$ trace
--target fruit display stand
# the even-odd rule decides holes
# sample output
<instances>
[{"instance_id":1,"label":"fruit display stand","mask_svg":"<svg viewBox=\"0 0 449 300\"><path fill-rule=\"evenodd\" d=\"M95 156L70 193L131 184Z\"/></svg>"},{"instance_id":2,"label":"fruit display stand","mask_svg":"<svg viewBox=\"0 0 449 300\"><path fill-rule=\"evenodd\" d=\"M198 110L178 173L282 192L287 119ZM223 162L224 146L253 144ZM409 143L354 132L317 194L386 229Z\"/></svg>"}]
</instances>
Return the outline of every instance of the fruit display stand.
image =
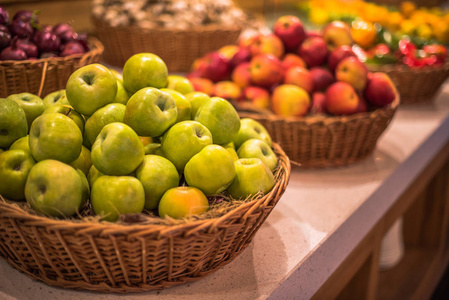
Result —
<instances>
[{"instance_id":1,"label":"fruit display stand","mask_svg":"<svg viewBox=\"0 0 449 300\"><path fill-rule=\"evenodd\" d=\"M26 208L25 203L12 202L0 197L0 255L16 268L33 278L54 286L106 292L138 292L169 287L197 280L217 270L237 257L250 243L257 231L275 206L285 190L290 176L290 161L280 147L275 144L273 149L279 157L279 164L274 173L276 184L270 192L262 196L255 196L239 201L217 201L204 217L193 216L180 221L155 218L145 218L141 215L134 215L120 224L100 223L87 216L81 220L58 220L37 215Z\"/></svg>"},{"instance_id":2,"label":"fruit display stand","mask_svg":"<svg viewBox=\"0 0 449 300\"><path fill-rule=\"evenodd\" d=\"M199 281L161 290L128 295L103 294L50 287L39 281L35 281L9 266L4 259L0 260L0 296L7 299L48 298L69 299L133 299L157 297L164 299L208 299L212 298L259 299L329 299L339 297L343 299L418 299L429 298L449 260L448 252L449 206L447 187L449 152L449 86L446 85L435 101L412 106L399 106L391 124L380 138L374 153L358 163L344 168L326 169L292 169L290 183L283 196L246 249L230 263ZM378 270L382 237L401 216L403 220L404 255L398 264L382 271ZM13 247L12 241L4 241ZM79 232L83 235L89 232Z\"/></svg>"},{"instance_id":3,"label":"fruit display stand","mask_svg":"<svg viewBox=\"0 0 449 300\"><path fill-rule=\"evenodd\" d=\"M189 30L181 30L158 28L140 28L136 26L132 26L112 27L100 20L94 18L93 21L99 38L105 46L104 59L106 63L116 66L123 66L127 59L134 54L144 52L149 52L157 54L166 62L168 69L174 72L188 71L193 61L197 58L224 45L235 43L240 34L242 28L237 26L233 27L226 27L214 25L203 26Z\"/></svg>"},{"instance_id":4,"label":"fruit display stand","mask_svg":"<svg viewBox=\"0 0 449 300\"><path fill-rule=\"evenodd\" d=\"M374 151L378 139L391 121L400 102L398 97L394 102L387 106L373 111L346 116L327 116L321 115L302 117L284 117L271 114L261 114L245 112L243 106L240 110L240 116L255 119L265 126L274 140L281 144L284 150L292 161L297 165L308 168L313 168L343 166L357 162L365 158Z\"/></svg>"},{"instance_id":5,"label":"fruit display stand","mask_svg":"<svg viewBox=\"0 0 449 300\"><path fill-rule=\"evenodd\" d=\"M57 90L64 89L68 78L75 70L81 67L92 63L96 63L100 61L104 50L103 44L96 38L92 37L87 41L91 50L83 54L76 54L65 57L55 57L31 60L16 61L10 60L0 62L0 97L7 97L8 95L27 92L44 97L48 94Z\"/></svg>"}]
</instances>

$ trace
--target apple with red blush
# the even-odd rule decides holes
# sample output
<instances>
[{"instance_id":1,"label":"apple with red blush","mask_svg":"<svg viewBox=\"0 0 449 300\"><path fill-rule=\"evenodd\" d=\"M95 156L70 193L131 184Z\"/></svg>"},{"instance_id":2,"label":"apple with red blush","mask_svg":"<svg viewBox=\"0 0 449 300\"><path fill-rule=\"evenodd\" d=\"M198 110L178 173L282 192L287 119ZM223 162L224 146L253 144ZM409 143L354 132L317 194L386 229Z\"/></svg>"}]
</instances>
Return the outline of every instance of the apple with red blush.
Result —
<instances>
[{"instance_id":1,"label":"apple with red blush","mask_svg":"<svg viewBox=\"0 0 449 300\"><path fill-rule=\"evenodd\" d=\"M190 78L188 77L193 86L195 91L201 92L205 93L209 95L212 93L214 84L211 80L206 78L196 77Z\"/></svg>"},{"instance_id":2,"label":"apple with red blush","mask_svg":"<svg viewBox=\"0 0 449 300\"><path fill-rule=\"evenodd\" d=\"M304 116L308 113L310 106L311 102L309 94L303 89L295 85L287 84L283 84L275 88L272 95L272 109L275 114L287 117L292 116L301 117L299 116Z\"/></svg>"},{"instance_id":3,"label":"apple with red blush","mask_svg":"<svg viewBox=\"0 0 449 300\"><path fill-rule=\"evenodd\" d=\"M322 114L326 112L325 107L325 105L326 97L324 92L314 92L312 95L312 102L310 110L311 115L316 114Z\"/></svg>"},{"instance_id":4,"label":"apple with red blush","mask_svg":"<svg viewBox=\"0 0 449 300\"><path fill-rule=\"evenodd\" d=\"M194 70L197 70L200 77L207 78L215 82L226 80L229 78L231 71L231 67L230 60L225 57L222 53L216 52L212 52L207 54L196 63Z\"/></svg>"},{"instance_id":5,"label":"apple with red blush","mask_svg":"<svg viewBox=\"0 0 449 300\"><path fill-rule=\"evenodd\" d=\"M314 87L314 91L325 91L331 84L335 82L335 79L331 72L326 68L322 67L314 67L309 70L309 71L312 78Z\"/></svg>"},{"instance_id":6,"label":"apple with red blush","mask_svg":"<svg viewBox=\"0 0 449 300\"><path fill-rule=\"evenodd\" d=\"M251 81L250 63L248 62L244 62L236 67L232 72L231 77L232 81L242 88L244 88L250 85Z\"/></svg>"},{"instance_id":7,"label":"apple with red blush","mask_svg":"<svg viewBox=\"0 0 449 300\"><path fill-rule=\"evenodd\" d=\"M307 37L304 41L298 48L298 54L305 62L310 69L315 66L319 66L325 63L327 59L328 51L327 46L323 38L319 37Z\"/></svg>"},{"instance_id":8,"label":"apple with red blush","mask_svg":"<svg viewBox=\"0 0 449 300\"><path fill-rule=\"evenodd\" d=\"M344 45L337 47L329 53L328 58L328 66L331 71L334 72L339 62L343 60L344 58L352 56L356 56L351 46L347 45Z\"/></svg>"},{"instance_id":9,"label":"apple with red blush","mask_svg":"<svg viewBox=\"0 0 449 300\"><path fill-rule=\"evenodd\" d=\"M304 89L307 93L311 94L314 90L314 82L311 74L310 71L305 68L297 66L296 67L292 67L287 70L285 74L284 83L287 84L292 84L300 87Z\"/></svg>"},{"instance_id":10,"label":"apple with red blush","mask_svg":"<svg viewBox=\"0 0 449 300\"><path fill-rule=\"evenodd\" d=\"M265 89L260 87L252 86L248 86L250 87L246 87L243 91L243 98L247 101L248 101L256 108L264 109L268 109L270 105L270 93Z\"/></svg>"},{"instance_id":11,"label":"apple with red blush","mask_svg":"<svg viewBox=\"0 0 449 300\"><path fill-rule=\"evenodd\" d=\"M283 58L281 62L282 64L282 66L285 71L290 68L294 66L299 66L305 68L307 68L307 66L305 62L302 58L295 54L291 53L287 53Z\"/></svg>"},{"instance_id":12,"label":"apple with red blush","mask_svg":"<svg viewBox=\"0 0 449 300\"><path fill-rule=\"evenodd\" d=\"M236 100L240 99L242 95L242 91L241 89L235 82L231 81L221 81L216 83L215 83L213 87L212 96L218 97L230 100Z\"/></svg>"},{"instance_id":13,"label":"apple with red blush","mask_svg":"<svg viewBox=\"0 0 449 300\"><path fill-rule=\"evenodd\" d=\"M386 73L380 72L374 72L376 73L371 73L368 79L366 87L364 91L364 97L369 103L378 107L383 107L393 102L399 95L397 90L390 77Z\"/></svg>"},{"instance_id":14,"label":"apple with red blush","mask_svg":"<svg viewBox=\"0 0 449 300\"><path fill-rule=\"evenodd\" d=\"M353 87L349 83L343 82L337 82L333 84L326 90L325 95L324 107L327 112L334 115L348 115L353 114L357 112L359 108L359 97L357 93Z\"/></svg>"},{"instance_id":15,"label":"apple with red blush","mask_svg":"<svg viewBox=\"0 0 449 300\"><path fill-rule=\"evenodd\" d=\"M234 68L243 63L248 62L250 61L252 56L250 50L246 47L239 47L239 48L232 58L231 57L230 65L231 63L231 68Z\"/></svg>"},{"instance_id":16,"label":"apple with red blush","mask_svg":"<svg viewBox=\"0 0 449 300\"><path fill-rule=\"evenodd\" d=\"M273 26L273 31L276 36L283 42L284 46L286 52L291 52L296 51L299 46L304 40L306 38L306 34L304 26L298 17L290 15L286 15L278 18L275 22Z\"/></svg>"},{"instance_id":17,"label":"apple with red blush","mask_svg":"<svg viewBox=\"0 0 449 300\"><path fill-rule=\"evenodd\" d=\"M250 63L251 82L257 86L268 87L268 88L282 81L284 74L281 62L277 57L271 54L260 54L254 57L253 57Z\"/></svg>"},{"instance_id":18,"label":"apple with red blush","mask_svg":"<svg viewBox=\"0 0 449 300\"><path fill-rule=\"evenodd\" d=\"M272 34L259 34L250 45L249 49L253 57L259 54L271 54L277 57L277 58L281 58L285 53L284 46L281 40L276 35Z\"/></svg>"},{"instance_id":19,"label":"apple with red blush","mask_svg":"<svg viewBox=\"0 0 449 300\"><path fill-rule=\"evenodd\" d=\"M365 88L367 81L368 70L365 64L360 61L357 57L350 56L342 60L337 66L335 70L335 76L336 80L348 83L352 85L357 92L362 92Z\"/></svg>"},{"instance_id":20,"label":"apple with red blush","mask_svg":"<svg viewBox=\"0 0 449 300\"><path fill-rule=\"evenodd\" d=\"M352 45L353 41L349 25L344 22L340 21L332 21L324 27L322 35L329 50L331 51L340 46L345 45Z\"/></svg>"}]
</instances>

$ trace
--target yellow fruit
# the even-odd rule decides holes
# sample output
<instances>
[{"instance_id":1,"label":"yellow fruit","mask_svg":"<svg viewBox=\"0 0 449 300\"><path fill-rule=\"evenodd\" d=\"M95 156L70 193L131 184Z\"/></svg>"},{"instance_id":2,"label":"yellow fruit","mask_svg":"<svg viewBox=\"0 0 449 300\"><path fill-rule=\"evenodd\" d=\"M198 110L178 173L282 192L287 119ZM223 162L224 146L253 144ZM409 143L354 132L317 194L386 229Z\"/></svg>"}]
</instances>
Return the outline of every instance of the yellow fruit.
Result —
<instances>
[{"instance_id":1,"label":"yellow fruit","mask_svg":"<svg viewBox=\"0 0 449 300\"><path fill-rule=\"evenodd\" d=\"M330 20L328 12L326 10L319 8L314 8L314 9L310 11L309 17L310 21L314 23L314 24L321 25L328 23Z\"/></svg>"},{"instance_id":2,"label":"yellow fruit","mask_svg":"<svg viewBox=\"0 0 449 300\"><path fill-rule=\"evenodd\" d=\"M404 20L401 24L401 26L400 31L405 34L412 34L416 27L413 21L409 20Z\"/></svg>"},{"instance_id":3,"label":"yellow fruit","mask_svg":"<svg viewBox=\"0 0 449 300\"><path fill-rule=\"evenodd\" d=\"M400 6L400 10L405 17L409 17L410 16L412 12L416 10L416 6L413 2L409 1L403 1Z\"/></svg>"},{"instance_id":4,"label":"yellow fruit","mask_svg":"<svg viewBox=\"0 0 449 300\"><path fill-rule=\"evenodd\" d=\"M351 32L354 42L366 49L373 45L376 41L377 33L373 23L369 22L366 22L362 20L357 20L352 22L351 27Z\"/></svg>"},{"instance_id":5,"label":"yellow fruit","mask_svg":"<svg viewBox=\"0 0 449 300\"><path fill-rule=\"evenodd\" d=\"M400 29L401 25L401 24L404 20L404 19L401 13L397 12L391 12L388 17L388 23L387 27L391 30L396 31Z\"/></svg>"},{"instance_id":6,"label":"yellow fruit","mask_svg":"<svg viewBox=\"0 0 449 300\"><path fill-rule=\"evenodd\" d=\"M432 28L429 25L425 24L420 24L416 29L416 34L420 37L424 39L431 39L433 34Z\"/></svg>"}]
</instances>

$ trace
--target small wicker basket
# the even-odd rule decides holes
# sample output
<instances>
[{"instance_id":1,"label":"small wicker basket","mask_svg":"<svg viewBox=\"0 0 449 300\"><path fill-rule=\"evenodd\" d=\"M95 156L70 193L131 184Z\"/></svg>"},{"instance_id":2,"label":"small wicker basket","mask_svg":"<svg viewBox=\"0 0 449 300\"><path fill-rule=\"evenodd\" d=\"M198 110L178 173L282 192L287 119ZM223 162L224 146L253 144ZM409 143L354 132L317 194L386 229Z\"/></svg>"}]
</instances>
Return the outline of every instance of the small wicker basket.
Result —
<instances>
[{"instance_id":1,"label":"small wicker basket","mask_svg":"<svg viewBox=\"0 0 449 300\"><path fill-rule=\"evenodd\" d=\"M50 93L61 89L65 89L67 80L74 71L79 68L86 65L99 62L104 49L103 46L98 39L89 36L88 43L91 50L83 54L77 54L65 57L57 57L33 60L15 61L0 61L0 97L6 97L12 94L27 92L43 97Z\"/></svg>"},{"instance_id":2,"label":"small wicker basket","mask_svg":"<svg viewBox=\"0 0 449 300\"><path fill-rule=\"evenodd\" d=\"M107 63L116 66L122 67L128 59L128 58L137 53L148 52L156 54L161 57L166 64L169 70L173 72L182 72L189 71L194 60L210 52L215 51L224 45L235 44L240 34L242 28L238 27L232 27L228 28L215 25L210 25L194 28L187 30L176 30L160 28L148 29L144 29L136 26L120 27L112 27L97 18L93 18L98 37L105 46L104 58Z\"/></svg>"},{"instance_id":3,"label":"small wicker basket","mask_svg":"<svg viewBox=\"0 0 449 300\"><path fill-rule=\"evenodd\" d=\"M156 218L143 218L143 215L135 215L136 219L151 219L154 223L110 223L94 221L85 216L82 220L65 220L48 218L36 214L28 208L26 203L12 202L0 197L0 256L4 257L9 264L31 277L53 286L107 292L136 292L166 288L197 280L215 271L232 260L247 247L284 192L290 177L290 161L278 144L272 145L280 160L275 173L276 183L272 190L265 195L243 201L223 202L213 205L205 218L194 217L179 221Z\"/></svg>"},{"instance_id":4,"label":"small wicker basket","mask_svg":"<svg viewBox=\"0 0 449 300\"><path fill-rule=\"evenodd\" d=\"M378 139L390 122L399 104L399 97L387 106L370 112L344 116L330 116L319 115L300 118L292 117L288 118L272 114L265 114L243 111L237 106L240 116L252 118L264 125L275 142L280 144L294 165L306 168L316 168L345 166L366 158L374 150Z\"/></svg>"},{"instance_id":5,"label":"small wicker basket","mask_svg":"<svg viewBox=\"0 0 449 300\"><path fill-rule=\"evenodd\" d=\"M442 67L436 67L432 66L414 69L404 65L393 65L395 66L387 65L379 66L367 65L370 71L381 72L388 74L396 86L401 98L401 104L409 104L427 102L432 101L439 92L440 88L449 76L449 59Z\"/></svg>"}]
</instances>

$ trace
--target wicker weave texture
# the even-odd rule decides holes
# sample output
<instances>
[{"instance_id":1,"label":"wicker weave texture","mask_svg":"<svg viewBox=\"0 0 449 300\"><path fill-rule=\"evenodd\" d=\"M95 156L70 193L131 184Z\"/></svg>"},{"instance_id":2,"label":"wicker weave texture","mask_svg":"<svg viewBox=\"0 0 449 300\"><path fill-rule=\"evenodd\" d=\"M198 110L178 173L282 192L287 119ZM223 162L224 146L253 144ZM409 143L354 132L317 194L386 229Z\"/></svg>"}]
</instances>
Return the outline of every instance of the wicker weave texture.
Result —
<instances>
[{"instance_id":1,"label":"wicker weave texture","mask_svg":"<svg viewBox=\"0 0 449 300\"><path fill-rule=\"evenodd\" d=\"M172 30L160 28L154 29L144 29L137 27L112 27L97 19L93 19L96 26L97 35L105 47L104 58L106 62L112 65L122 67L130 56L138 53L147 52L156 54L162 58L171 72L182 72L189 71L194 60L210 52L215 51L224 45L235 44L241 31L241 28L224 28L216 26L207 26L185 30Z\"/></svg>"},{"instance_id":2,"label":"wicker weave texture","mask_svg":"<svg viewBox=\"0 0 449 300\"><path fill-rule=\"evenodd\" d=\"M438 93L443 84L449 76L449 59L443 67L430 67L415 69L410 68L406 66L383 66L379 67L369 66L369 70L384 72L388 74L396 86L401 98L401 104L409 104L427 102L432 101Z\"/></svg>"},{"instance_id":3,"label":"wicker weave texture","mask_svg":"<svg viewBox=\"0 0 449 300\"><path fill-rule=\"evenodd\" d=\"M88 53L72 55L67 57L61 57L21 61L0 61L0 97L6 97L12 94L27 92L43 97L50 93L61 89L65 89L67 80L74 71L79 68L86 65L99 62L104 49L102 44L95 38L89 38L88 42L91 49Z\"/></svg>"},{"instance_id":4,"label":"wicker weave texture","mask_svg":"<svg viewBox=\"0 0 449 300\"><path fill-rule=\"evenodd\" d=\"M200 279L231 261L248 246L252 239L281 197L285 190L290 177L290 161L278 144L273 147L279 158L279 165L275 173L276 183L273 189L267 194L237 205L223 215L203 220L192 219L180 224L155 224L151 225L103 223L83 221L57 220L36 215L26 211L19 205L6 200L0 196L0 254L13 266L31 277L45 282L50 285L68 288L85 289L103 292L137 292L165 288Z\"/></svg>"},{"instance_id":5,"label":"wicker weave texture","mask_svg":"<svg viewBox=\"0 0 449 300\"><path fill-rule=\"evenodd\" d=\"M365 158L372 153L375 148L378 139L390 122L396 110L400 99L396 99L391 105L371 112L345 116L337 116L331 117L317 116L301 118L285 118L274 115L263 115L251 113L240 112L240 116L253 118L265 126L274 141L280 144L292 162L302 167L309 168L335 167L348 165Z\"/></svg>"}]
</instances>

